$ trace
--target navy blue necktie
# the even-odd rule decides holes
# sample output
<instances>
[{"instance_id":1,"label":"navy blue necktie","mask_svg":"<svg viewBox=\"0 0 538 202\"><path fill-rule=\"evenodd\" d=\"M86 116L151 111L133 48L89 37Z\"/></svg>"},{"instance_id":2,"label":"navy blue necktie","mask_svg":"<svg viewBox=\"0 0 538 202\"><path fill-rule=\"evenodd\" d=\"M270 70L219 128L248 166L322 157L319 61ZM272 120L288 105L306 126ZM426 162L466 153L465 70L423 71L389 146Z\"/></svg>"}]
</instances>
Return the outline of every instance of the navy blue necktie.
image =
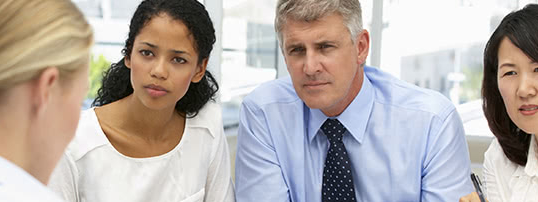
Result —
<instances>
[{"instance_id":1,"label":"navy blue necktie","mask_svg":"<svg viewBox=\"0 0 538 202\"><path fill-rule=\"evenodd\" d=\"M321 128L328 139L330 144L325 163L323 174L322 197L322 202L355 202L356 198L352 176L351 167L351 163L342 139L346 129L337 119L327 119L324 123Z\"/></svg>"}]
</instances>

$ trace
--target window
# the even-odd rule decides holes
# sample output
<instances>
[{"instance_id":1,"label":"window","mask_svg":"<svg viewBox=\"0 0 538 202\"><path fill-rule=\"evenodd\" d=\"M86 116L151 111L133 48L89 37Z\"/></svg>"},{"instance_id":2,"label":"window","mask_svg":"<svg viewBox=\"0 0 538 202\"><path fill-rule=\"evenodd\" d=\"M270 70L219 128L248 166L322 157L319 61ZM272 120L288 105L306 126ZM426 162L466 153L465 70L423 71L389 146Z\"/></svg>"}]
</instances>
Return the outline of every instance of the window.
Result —
<instances>
[{"instance_id":1,"label":"window","mask_svg":"<svg viewBox=\"0 0 538 202\"><path fill-rule=\"evenodd\" d=\"M221 100L223 107L223 119L225 127L235 127L238 123L239 107L243 97L260 84L267 81L277 78L278 58L280 53L276 36L273 25L275 13L276 0L266 0L262 1L248 0L223 0L223 15L222 44L221 81Z\"/></svg>"},{"instance_id":2,"label":"window","mask_svg":"<svg viewBox=\"0 0 538 202\"><path fill-rule=\"evenodd\" d=\"M451 0L385 0L382 11L383 23L380 68L405 81L440 92L448 98L456 105L463 120L465 129L468 134L491 136L486 122L482 112L480 98L483 62L483 52L485 45L491 34L505 15L512 11L523 7L529 3L536 3L536 0L513 0L509 1L501 0Z\"/></svg>"},{"instance_id":3,"label":"window","mask_svg":"<svg viewBox=\"0 0 538 202\"><path fill-rule=\"evenodd\" d=\"M406 81L416 83L420 86L438 91L450 99L457 105L479 99L482 74L482 56L485 45L491 34L506 14L527 4L536 1L472 0L390 0L384 1L383 16L384 28L382 34L381 63L380 68Z\"/></svg>"},{"instance_id":4,"label":"window","mask_svg":"<svg viewBox=\"0 0 538 202\"><path fill-rule=\"evenodd\" d=\"M364 26L371 34L371 50L367 63L380 68L407 82L438 91L458 105L466 103L477 103L472 101L480 98L480 84L482 76L482 54L485 44L491 33L505 15L511 11L520 8L529 3L538 3L537 0L376 0L361 0ZM220 81L220 100L223 107L223 118L225 127L232 127L238 124L239 108L242 98L261 83L287 75L286 67L278 45L273 25L277 0L204 0L205 4L213 18L219 40L213 52L220 58L215 64L211 64L210 69ZM102 55L110 62L117 62L122 57L121 51L128 32L129 19L141 0L73 0L88 18L95 31L96 44L93 52L96 57Z\"/></svg>"},{"instance_id":5,"label":"window","mask_svg":"<svg viewBox=\"0 0 538 202\"><path fill-rule=\"evenodd\" d=\"M140 0L108 0L110 1L111 13L111 18L121 19L125 19L130 20L140 2Z\"/></svg>"},{"instance_id":6,"label":"window","mask_svg":"<svg viewBox=\"0 0 538 202\"><path fill-rule=\"evenodd\" d=\"M90 17L103 17L102 9L101 4L101 0L73 0L73 1L79 8L83 13L85 16Z\"/></svg>"},{"instance_id":7,"label":"window","mask_svg":"<svg viewBox=\"0 0 538 202\"><path fill-rule=\"evenodd\" d=\"M97 89L100 87L102 71L108 69L111 63L117 62L123 57L121 52L128 33L129 20L136 9L141 0L72 0L87 18L94 30L95 43L92 52L92 60L90 63L90 90L84 103L82 108L88 108L95 97Z\"/></svg>"}]
</instances>

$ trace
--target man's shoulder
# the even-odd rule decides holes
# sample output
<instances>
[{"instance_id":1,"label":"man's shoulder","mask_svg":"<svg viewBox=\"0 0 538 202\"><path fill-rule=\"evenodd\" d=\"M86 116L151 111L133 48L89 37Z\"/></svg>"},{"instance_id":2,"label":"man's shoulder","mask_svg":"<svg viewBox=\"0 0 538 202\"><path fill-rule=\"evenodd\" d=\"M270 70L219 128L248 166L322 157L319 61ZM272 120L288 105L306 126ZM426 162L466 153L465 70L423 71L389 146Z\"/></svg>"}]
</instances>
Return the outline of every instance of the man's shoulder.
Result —
<instances>
[{"instance_id":1,"label":"man's shoulder","mask_svg":"<svg viewBox=\"0 0 538 202\"><path fill-rule=\"evenodd\" d=\"M416 111L429 112L440 116L443 113L454 111L455 107L447 97L436 91L419 87L399 79L387 73L375 68L365 67L365 72L366 76L371 82L375 92L375 99L376 103L398 108Z\"/></svg>"},{"instance_id":2,"label":"man's shoulder","mask_svg":"<svg viewBox=\"0 0 538 202\"><path fill-rule=\"evenodd\" d=\"M294 88L290 77L289 76L277 79L263 83L250 93L244 98L243 102L252 105L262 106L272 104L283 104L296 102L300 100Z\"/></svg>"}]
</instances>

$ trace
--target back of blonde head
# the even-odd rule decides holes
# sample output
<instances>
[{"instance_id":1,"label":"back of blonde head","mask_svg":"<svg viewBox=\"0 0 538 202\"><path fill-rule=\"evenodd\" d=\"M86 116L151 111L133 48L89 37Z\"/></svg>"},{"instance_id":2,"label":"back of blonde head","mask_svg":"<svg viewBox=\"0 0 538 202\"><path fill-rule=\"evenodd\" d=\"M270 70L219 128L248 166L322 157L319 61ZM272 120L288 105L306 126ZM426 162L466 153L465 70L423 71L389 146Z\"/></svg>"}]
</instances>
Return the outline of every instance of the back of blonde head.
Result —
<instances>
[{"instance_id":1,"label":"back of blonde head","mask_svg":"<svg viewBox=\"0 0 538 202\"><path fill-rule=\"evenodd\" d=\"M78 69L87 65L90 48L93 42L93 32L82 14L70 0L1 0L0 5L0 92L17 84L30 80L35 77L44 69L48 67L57 67L60 72L60 79L70 75Z\"/></svg>"}]
</instances>

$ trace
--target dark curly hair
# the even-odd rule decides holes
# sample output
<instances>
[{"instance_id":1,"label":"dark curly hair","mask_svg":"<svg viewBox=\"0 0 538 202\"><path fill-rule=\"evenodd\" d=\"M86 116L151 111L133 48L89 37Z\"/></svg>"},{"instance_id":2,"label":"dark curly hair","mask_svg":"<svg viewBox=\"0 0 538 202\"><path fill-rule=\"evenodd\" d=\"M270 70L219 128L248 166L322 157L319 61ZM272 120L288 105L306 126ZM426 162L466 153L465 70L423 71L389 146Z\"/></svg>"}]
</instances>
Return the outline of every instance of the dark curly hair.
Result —
<instances>
[{"instance_id":1,"label":"dark curly hair","mask_svg":"<svg viewBox=\"0 0 538 202\"><path fill-rule=\"evenodd\" d=\"M508 14L501 22L492 35L486 45L484 53L484 76L482 84L483 110L489 126L491 130L496 137L505 154L508 159L517 164L524 166L527 162L529 146L530 146L531 135L522 130L520 130L510 118L508 114L503 100L498 88L497 78L498 66L498 51L502 40L506 37L517 47L533 60L538 62L538 4L529 4L521 10Z\"/></svg>"},{"instance_id":2,"label":"dark curly hair","mask_svg":"<svg viewBox=\"0 0 538 202\"><path fill-rule=\"evenodd\" d=\"M122 53L126 58L130 58L135 38L146 24L155 16L165 13L175 19L183 22L192 34L195 42L195 50L199 53L198 61L199 65L204 59L208 59L216 40L214 27L208 13L203 5L196 0L144 0L137 8L131 20L128 37L123 48ZM93 101L92 106L102 106L114 102L127 96L133 93L130 78L130 69L125 66L124 59L111 65L110 69L105 72L103 77L102 86L98 91L96 99ZM209 71L206 71L202 79L197 83L191 83L185 95L176 103L175 107L176 111L190 118L195 117L200 109L209 101L214 99L219 88L215 79Z\"/></svg>"}]
</instances>

